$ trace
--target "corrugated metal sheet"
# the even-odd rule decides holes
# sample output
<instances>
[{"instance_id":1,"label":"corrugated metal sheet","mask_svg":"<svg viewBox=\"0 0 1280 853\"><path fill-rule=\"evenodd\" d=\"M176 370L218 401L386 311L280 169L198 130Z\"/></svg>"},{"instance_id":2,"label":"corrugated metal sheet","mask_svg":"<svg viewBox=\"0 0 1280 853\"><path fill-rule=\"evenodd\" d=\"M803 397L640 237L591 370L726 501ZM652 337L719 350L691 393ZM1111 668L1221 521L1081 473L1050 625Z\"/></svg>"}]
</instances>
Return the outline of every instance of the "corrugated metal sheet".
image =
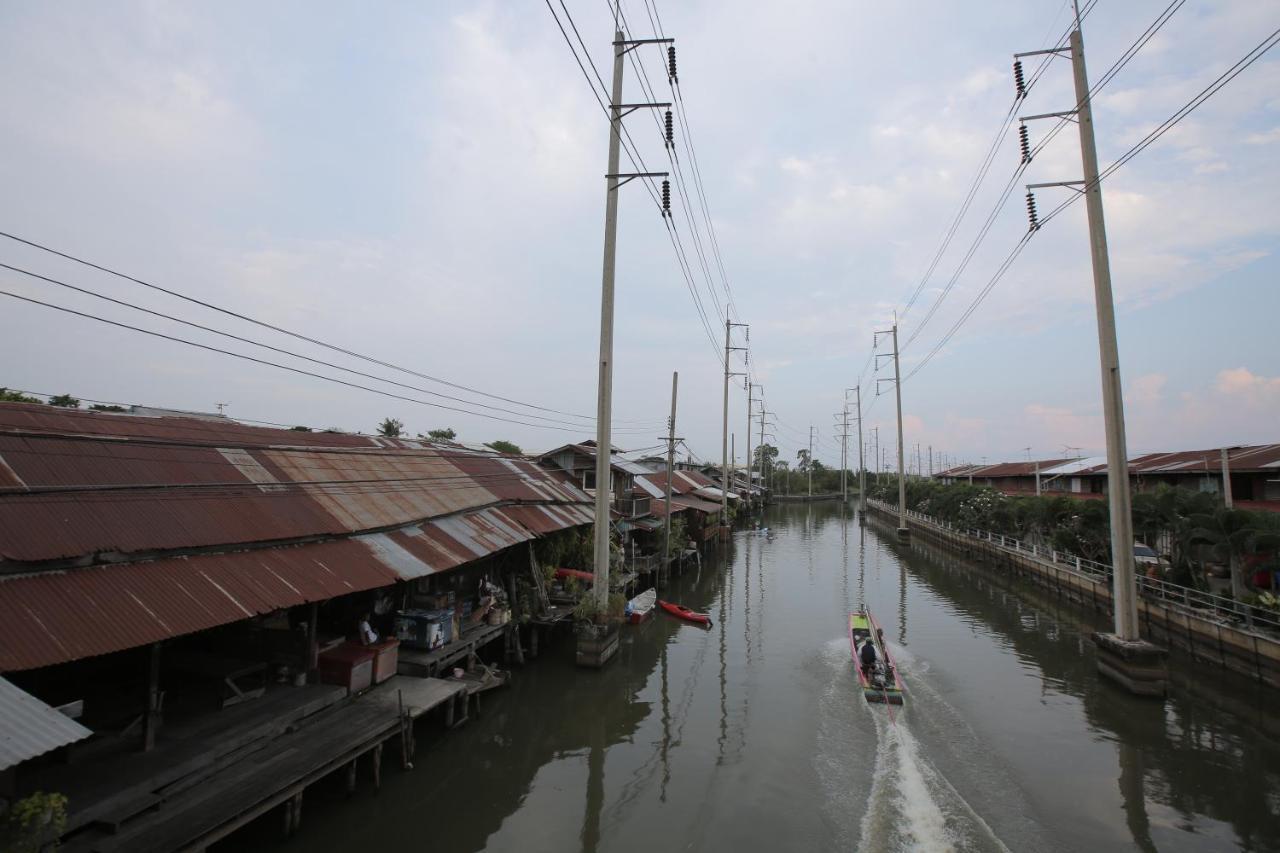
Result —
<instances>
[{"instance_id":1,"label":"corrugated metal sheet","mask_svg":"<svg viewBox=\"0 0 1280 853\"><path fill-rule=\"evenodd\" d=\"M4 679L0 677L0 771L60 747L79 741L92 735L90 730Z\"/></svg>"},{"instance_id":2,"label":"corrugated metal sheet","mask_svg":"<svg viewBox=\"0 0 1280 853\"><path fill-rule=\"evenodd\" d=\"M0 495L0 555L11 572L58 559L99 560L109 552L112 563L70 570L0 575L0 671L38 667L139 646L293 606L375 588L453 568L539 536L592 521L589 497L563 478L528 461L402 440L273 430L186 418L134 418L0 404L0 469L13 474L4 481L23 490L41 486L88 486L96 489L40 494L16 491ZM126 562L128 555L210 548L223 552ZM260 547L277 541L332 537L300 546ZM71 431L56 435L17 435L41 429Z\"/></svg>"},{"instance_id":3,"label":"corrugated metal sheet","mask_svg":"<svg viewBox=\"0 0 1280 853\"><path fill-rule=\"evenodd\" d=\"M674 513L677 506L688 509L692 509L709 514L718 514L722 506L718 503L713 503L690 496L686 495L681 496L673 496L672 503Z\"/></svg>"},{"instance_id":4,"label":"corrugated metal sheet","mask_svg":"<svg viewBox=\"0 0 1280 853\"><path fill-rule=\"evenodd\" d=\"M357 533L485 507L504 501L575 503L590 500L581 490L528 461L402 440L264 429L185 418L142 418L58 410L19 404L0 404L0 471L10 488L96 486L116 489L45 494L0 494L0 560L25 562L75 558L107 552L123 555L189 548L204 548ZM68 431L41 436L13 434L14 429ZM135 484L170 488L120 489Z\"/></svg>"},{"instance_id":5,"label":"corrugated metal sheet","mask_svg":"<svg viewBox=\"0 0 1280 853\"><path fill-rule=\"evenodd\" d=\"M166 559L0 578L0 671L34 668L139 646L293 606L393 584L401 579L394 569L371 556L370 550L351 538L308 545Z\"/></svg>"},{"instance_id":6,"label":"corrugated metal sheet","mask_svg":"<svg viewBox=\"0 0 1280 853\"><path fill-rule=\"evenodd\" d=\"M665 485L660 487L650 480L648 476L637 476L634 480L637 487L653 498L665 498Z\"/></svg>"}]
</instances>

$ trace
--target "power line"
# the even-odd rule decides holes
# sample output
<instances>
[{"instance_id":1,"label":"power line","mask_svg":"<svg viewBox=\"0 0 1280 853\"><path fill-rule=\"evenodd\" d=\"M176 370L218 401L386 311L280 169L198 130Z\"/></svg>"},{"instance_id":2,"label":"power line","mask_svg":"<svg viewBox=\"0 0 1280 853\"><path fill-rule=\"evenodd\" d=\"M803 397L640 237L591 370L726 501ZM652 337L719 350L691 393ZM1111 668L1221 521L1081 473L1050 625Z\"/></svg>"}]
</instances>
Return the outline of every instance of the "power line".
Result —
<instances>
[{"instance_id":1,"label":"power line","mask_svg":"<svg viewBox=\"0 0 1280 853\"><path fill-rule=\"evenodd\" d=\"M578 39L584 57L593 70L604 92L603 99L579 55L578 51L550 1L544 0L582 74L607 120L613 120L605 101L610 95L591 57L571 15L565 7L565 16ZM683 245L674 223L666 216L668 236L709 342L720 361L719 347L709 324ZM626 124L619 121L622 147L633 167L642 172L648 171ZM651 179L646 178L641 181L658 209L662 212L662 206L657 196Z\"/></svg>"},{"instance_id":2,"label":"power line","mask_svg":"<svg viewBox=\"0 0 1280 853\"><path fill-rule=\"evenodd\" d=\"M997 217L1012 194L1018 181L1038 153L1069 120L1063 117L1033 150L1030 157L1023 158L1013 171L984 222L957 267L921 322L911 333L902 347L903 351L916 340L958 282L993 226ZM1116 75L1157 32L1186 0L1174 0L1148 28L1140 35L1092 88L1086 97L1091 97L1107 85ZM1081 17L1093 8L1091 3ZM1082 102L1076 104L1076 111L1082 106Z\"/></svg>"},{"instance_id":3,"label":"power line","mask_svg":"<svg viewBox=\"0 0 1280 853\"><path fill-rule=\"evenodd\" d=\"M1061 204L1040 221L1041 227L1083 196L1086 191L1112 175L1216 93L1280 42L1280 29L1276 29L1228 69L1099 174L1097 181L1088 185ZM921 370L951 338L972 314L1007 271L1035 232L1029 230L1019 241L961 317L930 352L904 379L909 379ZM1170 5L1174 12L1181 2Z\"/></svg>"},{"instance_id":4,"label":"power line","mask_svg":"<svg viewBox=\"0 0 1280 853\"><path fill-rule=\"evenodd\" d=\"M114 304L210 333L319 365L406 389L416 391L455 402L513 415L580 429L590 429L590 423L580 424L540 415L517 411L449 395L358 370L288 350L151 309L60 280L0 262L0 269L5 269L50 284L58 286Z\"/></svg>"},{"instance_id":5,"label":"power line","mask_svg":"<svg viewBox=\"0 0 1280 853\"><path fill-rule=\"evenodd\" d=\"M491 415L411 397L303 369L200 343L176 336L146 329L0 289L1 295L113 326L200 349L306 376L412 403L484 418L495 421L542 429L577 432L583 427L567 427L535 423ZM628 432L647 432L646 428L625 431Z\"/></svg>"},{"instance_id":6,"label":"power line","mask_svg":"<svg viewBox=\"0 0 1280 853\"><path fill-rule=\"evenodd\" d=\"M389 369L398 371L449 387L531 409L572 417L594 420L594 416L582 415L526 402L486 392L385 361L287 329L182 293L174 289L162 286L11 233L0 231L0 236L30 247L135 284L258 326L361 360Z\"/></svg>"}]
</instances>

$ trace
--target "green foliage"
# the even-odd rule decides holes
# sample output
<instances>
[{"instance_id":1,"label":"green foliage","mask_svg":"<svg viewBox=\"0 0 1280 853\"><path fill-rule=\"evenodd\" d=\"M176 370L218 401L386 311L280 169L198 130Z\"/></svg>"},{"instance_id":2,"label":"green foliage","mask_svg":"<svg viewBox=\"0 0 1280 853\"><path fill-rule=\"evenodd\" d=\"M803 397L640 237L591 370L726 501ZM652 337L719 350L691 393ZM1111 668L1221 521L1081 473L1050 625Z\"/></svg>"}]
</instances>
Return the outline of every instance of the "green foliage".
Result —
<instances>
[{"instance_id":1,"label":"green foliage","mask_svg":"<svg viewBox=\"0 0 1280 853\"><path fill-rule=\"evenodd\" d=\"M38 399L21 393L17 391L12 391L4 387L0 387L0 402L37 403L42 402Z\"/></svg>"},{"instance_id":2,"label":"green foliage","mask_svg":"<svg viewBox=\"0 0 1280 853\"><path fill-rule=\"evenodd\" d=\"M1274 553L1280 546L1280 534L1271 529L1273 522L1260 519L1258 513L1222 507L1211 513L1198 514L1191 517L1191 542L1204 544L1212 558L1220 562L1226 562L1230 568L1233 598L1243 599L1248 591L1243 562L1247 556L1263 553Z\"/></svg>"},{"instance_id":3,"label":"green foliage","mask_svg":"<svg viewBox=\"0 0 1280 853\"><path fill-rule=\"evenodd\" d=\"M675 515L671 520L670 541L668 555L668 560L676 558L682 553L688 536L686 522L684 518Z\"/></svg>"},{"instance_id":4,"label":"green foliage","mask_svg":"<svg viewBox=\"0 0 1280 853\"><path fill-rule=\"evenodd\" d=\"M778 447L768 444L764 444L756 447L753 454L755 467L759 470L763 470L766 465L771 464L776 460L779 453Z\"/></svg>"},{"instance_id":5,"label":"green foliage","mask_svg":"<svg viewBox=\"0 0 1280 853\"><path fill-rule=\"evenodd\" d=\"M55 407L70 408L79 408L82 401L68 394L61 394L49 397L48 404Z\"/></svg>"},{"instance_id":6,"label":"green foliage","mask_svg":"<svg viewBox=\"0 0 1280 853\"><path fill-rule=\"evenodd\" d=\"M514 455L521 455L522 451L519 446L511 442L503 440L498 440L485 444L485 446L499 452Z\"/></svg>"},{"instance_id":7,"label":"green foliage","mask_svg":"<svg viewBox=\"0 0 1280 853\"><path fill-rule=\"evenodd\" d=\"M588 593L579 601L574 611L576 620L603 625L623 618L627 601L626 597L620 592L611 592L602 607L597 595Z\"/></svg>"},{"instance_id":8,"label":"green foliage","mask_svg":"<svg viewBox=\"0 0 1280 853\"><path fill-rule=\"evenodd\" d=\"M457 435L456 431L451 428L443 428L441 429L434 429L427 432L427 437L433 440L442 441L451 441L455 439Z\"/></svg>"},{"instance_id":9,"label":"green foliage","mask_svg":"<svg viewBox=\"0 0 1280 853\"><path fill-rule=\"evenodd\" d=\"M88 408L92 411L124 413L128 410L124 407L116 405L93 404Z\"/></svg>"},{"instance_id":10,"label":"green foliage","mask_svg":"<svg viewBox=\"0 0 1280 853\"><path fill-rule=\"evenodd\" d=\"M35 853L57 849L58 840L65 831L67 816L67 797L59 793L36 792L14 803L9 813L3 840L3 849L17 853Z\"/></svg>"},{"instance_id":11,"label":"green foliage","mask_svg":"<svg viewBox=\"0 0 1280 853\"><path fill-rule=\"evenodd\" d=\"M379 425L377 430L379 435L387 437L397 438L401 436L404 426L403 422L398 419L387 417Z\"/></svg>"}]
</instances>

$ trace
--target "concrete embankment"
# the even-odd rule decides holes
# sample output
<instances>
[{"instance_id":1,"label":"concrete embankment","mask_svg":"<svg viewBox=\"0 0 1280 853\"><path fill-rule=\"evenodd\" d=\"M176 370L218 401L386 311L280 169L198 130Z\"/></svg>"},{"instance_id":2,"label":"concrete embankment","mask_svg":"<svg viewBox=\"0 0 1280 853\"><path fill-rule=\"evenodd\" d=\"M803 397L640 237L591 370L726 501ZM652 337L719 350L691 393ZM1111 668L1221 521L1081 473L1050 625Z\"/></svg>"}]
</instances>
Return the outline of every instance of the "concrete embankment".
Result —
<instances>
[{"instance_id":1,"label":"concrete embankment","mask_svg":"<svg viewBox=\"0 0 1280 853\"><path fill-rule=\"evenodd\" d=\"M1280 639L1225 620L1217 613L1187 607L1176 601L1147 596L1137 599L1141 636L1151 642L1184 651L1197 661L1225 668L1280 689ZM915 515L909 515L907 524L912 536L1020 581L1032 583L1060 596L1107 614L1112 613L1112 597L1109 583L1076 570L1066 563L1058 563L993 542L940 526ZM869 512L874 517L897 525L897 509L869 503Z\"/></svg>"}]
</instances>

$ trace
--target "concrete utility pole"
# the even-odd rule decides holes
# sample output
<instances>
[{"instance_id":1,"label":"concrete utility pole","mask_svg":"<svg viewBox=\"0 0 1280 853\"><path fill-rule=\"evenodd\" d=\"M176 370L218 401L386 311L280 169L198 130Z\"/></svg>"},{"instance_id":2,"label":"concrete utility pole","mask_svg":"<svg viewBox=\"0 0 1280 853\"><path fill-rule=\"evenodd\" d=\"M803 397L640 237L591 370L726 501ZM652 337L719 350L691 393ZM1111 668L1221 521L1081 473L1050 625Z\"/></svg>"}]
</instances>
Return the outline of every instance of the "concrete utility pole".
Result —
<instances>
[{"instance_id":1,"label":"concrete utility pole","mask_svg":"<svg viewBox=\"0 0 1280 853\"><path fill-rule=\"evenodd\" d=\"M1228 448L1221 448L1221 455L1222 479L1222 488L1224 504L1227 509L1233 508L1233 499L1230 478Z\"/></svg>"},{"instance_id":2,"label":"concrete utility pole","mask_svg":"<svg viewBox=\"0 0 1280 853\"><path fill-rule=\"evenodd\" d=\"M758 446L762 455L760 467L762 496L762 507L764 499L764 489L767 481L765 469L766 461L766 454L763 449L765 445L765 411L763 405L763 400L761 400L760 423L760 437Z\"/></svg>"},{"instance_id":3,"label":"concrete utility pole","mask_svg":"<svg viewBox=\"0 0 1280 853\"><path fill-rule=\"evenodd\" d=\"M928 445L928 469L929 477L932 478L934 473L934 463L932 446Z\"/></svg>"},{"instance_id":4,"label":"concrete utility pole","mask_svg":"<svg viewBox=\"0 0 1280 853\"><path fill-rule=\"evenodd\" d=\"M676 442L675 429L677 404L678 372L673 372L672 386L671 413L669 419L667 463L666 474L665 501L664 548L661 570L664 577L667 573L671 551L670 547L671 525L671 508L673 485L675 446Z\"/></svg>"},{"instance_id":5,"label":"concrete utility pole","mask_svg":"<svg viewBox=\"0 0 1280 853\"><path fill-rule=\"evenodd\" d=\"M736 326L745 326L746 324L730 322L726 317L725 328L723 406L722 457L722 491L721 512L722 538L726 538L727 532L722 529L728 524L729 459L729 432L728 428L729 408L729 385L731 376L747 375L730 371L730 352L745 349L740 347L732 347L730 337L732 328Z\"/></svg>"},{"instance_id":6,"label":"concrete utility pole","mask_svg":"<svg viewBox=\"0 0 1280 853\"><path fill-rule=\"evenodd\" d=\"M841 438L842 442L841 449L841 485L842 503L847 503L847 478L848 456L847 444L848 434L848 410L847 399L842 410L843 417Z\"/></svg>"},{"instance_id":7,"label":"concrete utility pole","mask_svg":"<svg viewBox=\"0 0 1280 853\"><path fill-rule=\"evenodd\" d=\"M1114 575L1115 633L1120 640L1133 641L1140 639L1136 599L1131 499L1118 347L1106 235L1084 51L1077 9L1077 25L1070 37L1076 95L1079 108L1078 119L1091 247L1104 403Z\"/></svg>"},{"instance_id":8,"label":"concrete utility pole","mask_svg":"<svg viewBox=\"0 0 1280 853\"><path fill-rule=\"evenodd\" d=\"M893 382L895 389L897 412L898 486L899 498L899 525L897 531L898 539L903 540L909 539L909 530L907 526L905 501L906 497L905 464L902 415L899 354L896 319L889 332L876 332L875 337L882 335L891 335L893 346L893 353L878 357L892 357L894 365L894 375Z\"/></svg>"},{"instance_id":9,"label":"concrete utility pole","mask_svg":"<svg viewBox=\"0 0 1280 853\"><path fill-rule=\"evenodd\" d=\"M807 464L808 482L808 495L811 497L813 493L812 490L813 451L813 440L814 428L811 424L809 432L809 440Z\"/></svg>"},{"instance_id":10,"label":"concrete utility pole","mask_svg":"<svg viewBox=\"0 0 1280 853\"><path fill-rule=\"evenodd\" d=\"M861 514L865 515L867 507L866 481L865 476L866 472L862 426L863 426L860 403L860 385L854 387L856 398L858 431L859 461L859 510Z\"/></svg>"},{"instance_id":11,"label":"concrete utility pole","mask_svg":"<svg viewBox=\"0 0 1280 853\"><path fill-rule=\"evenodd\" d=\"M746 446L746 454L745 458L747 479L747 501L751 498L753 460L751 455L752 413L752 393L754 384L750 380L749 366L746 371L748 375L744 379L747 391ZM749 349L748 349L745 357L749 358ZM749 334L747 339L749 347Z\"/></svg>"},{"instance_id":12,"label":"concrete utility pole","mask_svg":"<svg viewBox=\"0 0 1280 853\"><path fill-rule=\"evenodd\" d=\"M614 61L610 108L610 126L603 263L596 443L596 484L594 538L594 577L593 591L600 607L606 607L609 588L610 534L611 408L616 244L618 191L623 184L637 177L665 177L666 173L640 173L622 174L618 173L621 138L621 122L625 113L637 108L660 106L656 104L627 105L622 102L624 56L637 42L624 41L622 32L616 30L614 38Z\"/></svg>"},{"instance_id":13,"label":"concrete utility pole","mask_svg":"<svg viewBox=\"0 0 1280 853\"><path fill-rule=\"evenodd\" d=\"M1095 634L1099 649L1098 664L1100 671L1136 693L1164 694L1168 684L1162 673L1164 651L1140 640L1136 596L1133 524L1121 380L1108 250L1089 89L1078 2L1074 2L1075 26L1069 37L1076 102L1074 116L1078 125L1084 181L1075 183L1085 197L1090 240L1105 426L1113 571L1114 635ZM1028 200L1032 218L1031 228L1037 228L1031 191L1035 185L1028 185ZM1021 65L1015 65L1015 78Z\"/></svg>"},{"instance_id":14,"label":"concrete utility pole","mask_svg":"<svg viewBox=\"0 0 1280 853\"><path fill-rule=\"evenodd\" d=\"M594 538L594 594L601 609L607 605L610 562L610 537L611 407L616 238L619 182L617 177L607 178L607 187L601 311L596 446L596 482ZM624 45L615 44L611 99L608 175L618 175L621 136ZM615 33L614 43L623 41L621 31Z\"/></svg>"},{"instance_id":15,"label":"concrete utility pole","mask_svg":"<svg viewBox=\"0 0 1280 853\"><path fill-rule=\"evenodd\" d=\"M879 427L878 426L871 428L874 435L874 459L877 465L877 470L875 474L875 480L878 486L879 480L879 476L881 469L881 455L879 443L879 437L878 433Z\"/></svg>"}]
</instances>

